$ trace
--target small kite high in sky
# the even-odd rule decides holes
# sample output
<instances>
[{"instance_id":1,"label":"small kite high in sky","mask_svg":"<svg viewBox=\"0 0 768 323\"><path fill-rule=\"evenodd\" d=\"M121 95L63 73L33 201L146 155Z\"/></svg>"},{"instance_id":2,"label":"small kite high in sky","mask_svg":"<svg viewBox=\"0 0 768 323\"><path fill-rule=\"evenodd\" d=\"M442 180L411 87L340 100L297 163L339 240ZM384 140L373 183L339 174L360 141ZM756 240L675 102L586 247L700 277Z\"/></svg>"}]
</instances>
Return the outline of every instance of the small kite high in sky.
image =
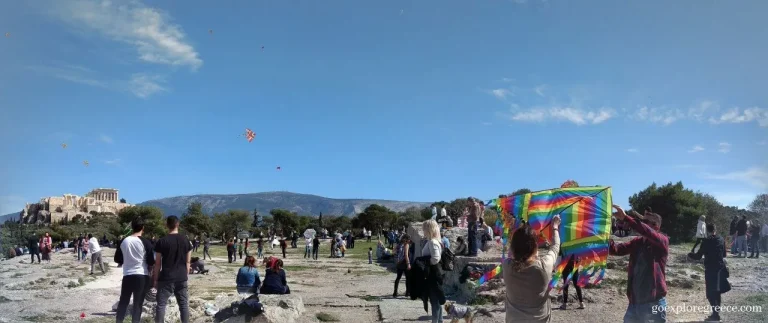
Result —
<instances>
[{"instance_id":1,"label":"small kite high in sky","mask_svg":"<svg viewBox=\"0 0 768 323\"><path fill-rule=\"evenodd\" d=\"M213 34L213 30L211 29L209 29L209 34Z\"/></svg>"},{"instance_id":2,"label":"small kite high in sky","mask_svg":"<svg viewBox=\"0 0 768 323\"><path fill-rule=\"evenodd\" d=\"M10 33L8 32L6 32L5 35L5 37L10 37Z\"/></svg>"},{"instance_id":3,"label":"small kite high in sky","mask_svg":"<svg viewBox=\"0 0 768 323\"><path fill-rule=\"evenodd\" d=\"M83 163L85 167L88 167L89 166L89 162L86 160L84 160Z\"/></svg>"},{"instance_id":4,"label":"small kite high in sky","mask_svg":"<svg viewBox=\"0 0 768 323\"><path fill-rule=\"evenodd\" d=\"M67 144L65 143L63 143L61 144L62 148L66 149L67 148Z\"/></svg>"},{"instance_id":5,"label":"small kite high in sky","mask_svg":"<svg viewBox=\"0 0 768 323\"><path fill-rule=\"evenodd\" d=\"M279 167L278 165L276 168L277 171L280 171L281 169L280 165Z\"/></svg>"},{"instance_id":6,"label":"small kite high in sky","mask_svg":"<svg viewBox=\"0 0 768 323\"><path fill-rule=\"evenodd\" d=\"M264 49L264 46L261 46L261 50L263 53Z\"/></svg>"},{"instance_id":7,"label":"small kite high in sky","mask_svg":"<svg viewBox=\"0 0 768 323\"><path fill-rule=\"evenodd\" d=\"M245 136L248 141L248 142L252 142L256 135L251 129L246 128Z\"/></svg>"}]
</instances>

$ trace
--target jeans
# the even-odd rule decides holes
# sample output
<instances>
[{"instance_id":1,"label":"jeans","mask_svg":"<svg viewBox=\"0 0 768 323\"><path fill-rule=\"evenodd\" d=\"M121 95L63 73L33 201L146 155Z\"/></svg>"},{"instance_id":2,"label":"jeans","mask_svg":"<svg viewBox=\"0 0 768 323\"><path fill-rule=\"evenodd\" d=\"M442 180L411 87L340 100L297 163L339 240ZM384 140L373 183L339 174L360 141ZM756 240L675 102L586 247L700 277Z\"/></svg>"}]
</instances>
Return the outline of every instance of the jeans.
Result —
<instances>
[{"instance_id":1,"label":"jeans","mask_svg":"<svg viewBox=\"0 0 768 323\"><path fill-rule=\"evenodd\" d=\"M768 236L762 236L761 239L761 247L763 252L768 252Z\"/></svg>"},{"instance_id":2,"label":"jeans","mask_svg":"<svg viewBox=\"0 0 768 323\"><path fill-rule=\"evenodd\" d=\"M30 252L31 259L31 263L34 263L34 259L36 255L39 263L41 263L41 260L40 253L36 251L34 252Z\"/></svg>"},{"instance_id":3,"label":"jeans","mask_svg":"<svg viewBox=\"0 0 768 323\"><path fill-rule=\"evenodd\" d=\"M258 247L257 254L257 258L263 258L263 247Z\"/></svg>"},{"instance_id":4,"label":"jeans","mask_svg":"<svg viewBox=\"0 0 768 323\"><path fill-rule=\"evenodd\" d=\"M476 222L472 221L474 222L468 222L468 227L467 225L468 232L468 236L467 238L469 246L469 252L468 256L477 256L478 250L477 240L476 235Z\"/></svg>"},{"instance_id":5,"label":"jeans","mask_svg":"<svg viewBox=\"0 0 768 323\"><path fill-rule=\"evenodd\" d=\"M737 246L737 252L740 257L743 251L744 256L748 255L747 254L747 250L746 237L745 235L743 236L738 236L736 240Z\"/></svg>"},{"instance_id":6,"label":"jeans","mask_svg":"<svg viewBox=\"0 0 768 323\"><path fill-rule=\"evenodd\" d=\"M311 253L311 247L309 246L305 246L305 253L304 258L310 258L312 256Z\"/></svg>"},{"instance_id":7,"label":"jeans","mask_svg":"<svg viewBox=\"0 0 768 323\"><path fill-rule=\"evenodd\" d=\"M97 262L99 265L99 267L103 274L104 273L105 273L102 260L102 253L103 252L99 251L92 254L91 257L90 273L92 274L94 269L94 266Z\"/></svg>"},{"instance_id":8,"label":"jeans","mask_svg":"<svg viewBox=\"0 0 768 323\"><path fill-rule=\"evenodd\" d=\"M436 292L431 292L429 299L430 304L431 308L432 318L432 323L442 323L443 321L443 308L444 307L439 304L440 301L436 295Z\"/></svg>"},{"instance_id":9,"label":"jeans","mask_svg":"<svg viewBox=\"0 0 768 323\"><path fill-rule=\"evenodd\" d=\"M396 278L394 284L394 296L397 296L399 284L402 277L405 273L405 269L401 269L399 268L397 269ZM406 286L406 295L408 295L407 284Z\"/></svg>"},{"instance_id":10,"label":"jeans","mask_svg":"<svg viewBox=\"0 0 768 323\"><path fill-rule=\"evenodd\" d=\"M736 234L732 234L734 235L731 235L732 241L731 248L731 252L732 254L736 254L738 249L738 245L737 241L738 236Z\"/></svg>"},{"instance_id":11,"label":"jeans","mask_svg":"<svg viewBox=\"0 0 768 323\"><path fill-rule=\"evenodd\" d=\"M208 259L212 259L212 258L209 253L209 249L208 247L204 247L203 252L203 260L205 260L207 255Z\"/></svg>"},{"instance_id":12,"label":"jeans","mask_svg":"<svg viewBox=\"0 0 768 323\"><path fill-rule=\"evenodd\" d=\"M750 258L751 257L759 257L760 252L759 239L760 238L753 237L750 242L751 252Z\"/></svg>"},{"instance_id":13,"label":"jeans","mask_svg":"<svg viewBox=\"0 0 768 323\"><path fill-rule=\"evenodd\" d=\"M157 304L155 316L155 323L163 323L165 320L165 313L167 304L169 297L173 294L176 298L180 314L180 319L182 323L189 323L189 312L188 289L187 281L182 281L180 282L158 282L157 293L156 298Z\"/></svg>"},{"instance_id":14,"label":"jeans","mask_svg":"<svg viewBox=\"0 0 768 323\"><path fill-rule=\"evenodd\" d=\"M313 259L316 260L318 259L319 247L313 247L312 254Z\"/></svg>"},{"instance_id":15,"label":"jeans","mask_svg":"<svg viewBox=\"0 0 768 323\"><path fill-rule=\"evenodd\" d=\"M132 323L137 323L141 322L141 317L145 296L150 284L148 275L126 275L128 276L123 276L121 289L116 316L116 322L120 323L123 322L132 296L133 296L133 307L131 313L132 319Z\"/></svg>"},{"instance_id":16,"label":"jeans","mask_svg":"<svg viewBox=\"0 0 768 323\"><path fill-rule=\"evenodd\" d=\"M666 313L665 309L667 305L666 298L662 298L655 302L644 304L629 304L626 311L623 322L626 323L644 323L648 322L659 323L666 323Z\"/></svg>"}]
</instances>

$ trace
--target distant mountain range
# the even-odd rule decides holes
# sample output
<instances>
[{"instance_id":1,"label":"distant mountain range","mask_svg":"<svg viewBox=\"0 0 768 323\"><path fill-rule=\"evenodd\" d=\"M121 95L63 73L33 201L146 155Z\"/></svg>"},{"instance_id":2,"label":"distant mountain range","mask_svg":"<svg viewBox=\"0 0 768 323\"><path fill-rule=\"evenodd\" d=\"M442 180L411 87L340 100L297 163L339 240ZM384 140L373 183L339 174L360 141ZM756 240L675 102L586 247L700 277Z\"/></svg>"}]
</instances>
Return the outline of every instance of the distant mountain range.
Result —
<instances>
[{"instance_id":1,"label":"distant mountain range","mask_svg":"<svg viewBox=\"0 0 768 323\"><path fill-rule=\"evenodd\" d=\"M317 216L321 212L326 215L337 215L352 216L361 212L368 206L372 204L377 204L399 212L413 206L421 208L429 206L431 202L419 202L384 200L366 199L334 199L313 195L288 192L264 192L260 193L240 194L209 194L171 197L152 200L140 203L138 205L156 206L162 210L166 216L171 215L181 216L185 211L188 205L194 202L200 202L205 213L211 215L216 212L223 212L229 209L239 209L251 211L255 209L260 213L266 215L273 209L285 209L303 215L312 215ZM19 212L0 216L0 224L11 218L18 219Z\"/></svg>"},{"instance_id":2,"label":"distant mountain range","mask_svg":"<svg viewBox=\"0 0 768 323\"><path fill-rule=\"evenodd\" d=\"M251 211L255 209L260 213L266 215L273 209L285 209L301 215L317 215L321 212L326 215L339 215L350 216L360 213L368 206L372 204L377 204L399 212L413 206L421 208L432 204L428 202L417 202L367 199L334 199L313 195L288 192L265 192L261 193L239 194L212 194L171 197L143 202L138 205L146 205L155 206L163 210L165 215L182 215L190 203L197 202L201 203L204 213L211 214L218 212L223 212L229 209L239 209Z\"/></svg>"}]
</instances>

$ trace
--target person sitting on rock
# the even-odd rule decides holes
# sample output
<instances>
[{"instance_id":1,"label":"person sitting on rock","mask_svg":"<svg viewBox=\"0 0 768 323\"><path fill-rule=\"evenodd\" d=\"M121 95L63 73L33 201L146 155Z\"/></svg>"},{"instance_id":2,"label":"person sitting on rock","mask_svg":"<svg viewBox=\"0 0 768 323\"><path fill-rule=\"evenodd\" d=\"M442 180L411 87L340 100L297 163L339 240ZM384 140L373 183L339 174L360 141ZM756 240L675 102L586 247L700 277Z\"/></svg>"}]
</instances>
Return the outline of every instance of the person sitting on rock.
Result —
<instances>
[{"instance_id":1,"label":"person sitting on rock","mask_svg":"<svg viewBox=\"0 0 768 323\"><path fill-rule=\"evenodd\" d=\"M260 294L290 294L290 290L287 284L286 273L283 267L283 260L276 258L271 258L267 266L268 267L265 271L265 277L262 285L260 289Z\"/></svg>"},{"instance_id":2,"label":"person sitting on rock","mask_svg":"<svg viewBox=\"0 0 768 323\"><path fill-rule=\"evenodd\" d=\"M455 255L460 256L466 256L468 251L468 247L462 236L458 236L460 237L457 237L457 244L458 244L454 252Z\"/></svg>"},{"instance_id":3,"label":"person sitting on rock","mask_svg":"<svg viewBox=\"0 0 768 323\"><path fill-rule=\"evenodd\" d=\"M239 270L236 277L237 290L239 294L249 297L254 294L258 294L261 283L259 274L256 265L256 259L252 256L246 256L244 264Z\"/></svg>"}]
</instances>

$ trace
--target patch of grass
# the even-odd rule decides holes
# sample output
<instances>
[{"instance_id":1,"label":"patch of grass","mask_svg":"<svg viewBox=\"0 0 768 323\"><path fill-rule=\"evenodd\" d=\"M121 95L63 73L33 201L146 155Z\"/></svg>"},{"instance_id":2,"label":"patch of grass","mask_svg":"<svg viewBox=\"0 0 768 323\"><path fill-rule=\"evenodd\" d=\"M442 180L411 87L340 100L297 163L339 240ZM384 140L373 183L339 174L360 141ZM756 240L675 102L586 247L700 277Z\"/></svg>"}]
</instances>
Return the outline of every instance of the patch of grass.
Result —
<instances>
[{"instance_id":1,"label":"patch of grass","mask_svg":"<svg viewBox=\"0 0 768 323\"><path fill-rule=\"evenodd\" d=\"M469 304L471 306L481 306L485 305L489 303L489 300L485 297L476 297L470 301Z\"/></svg>"},{"instance_id":2,"label":"patch of grass","mask_svg":"<svg viewBox=\"0 0 768 323\"><path fill-rule=\"evenodd\" d=\"M300 271L311 270L315 268L315 267L304 266L298 265L291 265L287 266L283 266L285 267L283 269L288 272L295 271Z\"/></svg>"},{"instance_id":3,"label":"patch of grass","mask_svg":"<svg viewBox=\"0 0 768 323\"><path fill-rule=\"evenodd\" d=\"M761 305L759 304L768 305L768 294L755 294L757 295L752 295L745 298L744 300L750 305L754 304Z\"/></svg>"},{"instance_id":4,"label":"patch of grass","mask_svg":"<svg viewBox=\"0 0 768 323\"><path fill-rule=\"evenodd\" d=\"M319 321L324 322L336 322L340 321L336 316L328 313L322 312L320 312L316 314L316 317Z\"/></svg>"}]
</instances>

